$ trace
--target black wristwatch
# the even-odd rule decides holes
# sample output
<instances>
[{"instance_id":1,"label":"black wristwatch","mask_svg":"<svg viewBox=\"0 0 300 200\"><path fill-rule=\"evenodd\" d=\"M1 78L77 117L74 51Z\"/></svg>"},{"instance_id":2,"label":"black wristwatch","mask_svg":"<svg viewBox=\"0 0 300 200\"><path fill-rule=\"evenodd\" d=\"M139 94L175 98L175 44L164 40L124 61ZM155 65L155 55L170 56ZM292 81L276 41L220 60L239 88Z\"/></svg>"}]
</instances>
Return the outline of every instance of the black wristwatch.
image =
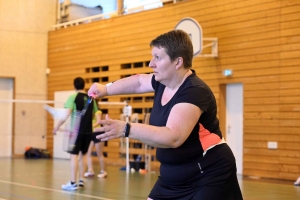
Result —
<instances>
[{"instance_id":1,"label":"black wristwatch","mask_svg":"<svg viewBox=\"0 0 300 200\"><path fill-rule=\"evenodd\" d=\"M124 129L124 137L128 137L129 135L130 130L131 126L130 123L126 123Z\"/></svg>"}]
</instances>

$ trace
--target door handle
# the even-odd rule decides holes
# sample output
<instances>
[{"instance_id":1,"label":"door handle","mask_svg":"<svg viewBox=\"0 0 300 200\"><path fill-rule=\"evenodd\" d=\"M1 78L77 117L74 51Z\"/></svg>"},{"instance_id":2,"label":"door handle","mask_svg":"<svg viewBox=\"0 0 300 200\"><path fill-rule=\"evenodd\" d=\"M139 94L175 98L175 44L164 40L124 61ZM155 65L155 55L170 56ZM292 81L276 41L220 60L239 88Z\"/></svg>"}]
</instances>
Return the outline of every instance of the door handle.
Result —
<instances>
[{"instance_id":1,"label":"door handle","mask_svg":"<svg viewBox=\"0 0 300 200\"><path fill-rule=\"evenodd\" d=\"M230 134L230 132L231 126L229 124L227 127L227 133Z\"/></svg>"}]
</instances>

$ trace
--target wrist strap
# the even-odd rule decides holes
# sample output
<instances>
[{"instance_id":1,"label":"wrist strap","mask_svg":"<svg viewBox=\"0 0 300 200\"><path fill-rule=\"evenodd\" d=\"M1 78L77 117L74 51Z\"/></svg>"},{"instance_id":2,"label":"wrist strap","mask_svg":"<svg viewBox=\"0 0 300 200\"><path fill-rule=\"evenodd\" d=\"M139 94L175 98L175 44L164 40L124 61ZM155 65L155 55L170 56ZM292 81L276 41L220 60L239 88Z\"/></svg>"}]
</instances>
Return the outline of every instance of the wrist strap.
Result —
<instances>
[{"instance_id":1,"label":"wrist strap","mask_svg":"<svg viewBox=\"0 0 300 200\"><path fill-rule=\"evenodd\" d=\"M128 137L129 135L130 130L131 126L130 123L126 123L124 129L124 137Z\"/></svg>"}]
</instances>

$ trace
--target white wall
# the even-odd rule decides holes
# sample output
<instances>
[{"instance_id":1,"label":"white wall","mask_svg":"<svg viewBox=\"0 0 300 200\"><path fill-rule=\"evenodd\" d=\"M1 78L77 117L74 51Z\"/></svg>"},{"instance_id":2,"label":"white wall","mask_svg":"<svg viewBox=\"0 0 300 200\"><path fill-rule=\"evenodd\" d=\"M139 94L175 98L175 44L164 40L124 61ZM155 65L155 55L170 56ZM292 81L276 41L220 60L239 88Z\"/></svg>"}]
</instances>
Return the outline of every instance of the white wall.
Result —
<instances>
[{"instance_id":1,"label":"white wall","mask_svg":"<svg viewBox=\"0 0 300 200\"><path fill-rule=\"evenodd\" d=\"M0 71L0 77L15 77L15 99L28 99L39 100L47 98L46 89L47 78L46 74L47 62L47 50L48 32L55 23L56 15L56 8L57 0L0 0L0 60L1 64ZM44 122L44 113L42 109L29 109L28 104L19 105L14 112L15 120L15 134L14 149L16 154L23 154L25 146L30 145L35 147L46 148L46 139L42 137L46 134L46 122ZM39 122L37 123L31 120L27 120L33 123L22 123L22 111L26 110L27 118L34 116Z\"/></svg>"}]
</instances>

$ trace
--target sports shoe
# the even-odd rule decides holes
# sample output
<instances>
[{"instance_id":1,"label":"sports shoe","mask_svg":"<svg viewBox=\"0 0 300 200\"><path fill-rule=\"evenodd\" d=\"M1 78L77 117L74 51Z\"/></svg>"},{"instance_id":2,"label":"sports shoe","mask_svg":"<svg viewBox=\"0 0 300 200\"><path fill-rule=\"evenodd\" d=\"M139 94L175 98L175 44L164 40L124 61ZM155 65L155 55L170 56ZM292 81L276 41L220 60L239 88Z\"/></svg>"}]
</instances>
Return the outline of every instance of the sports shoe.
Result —
<instances>
[{"instance_id":1,"label":"sports shoe","mask_svg":"<svg viewBox=\"0 0 300 200\"><path fill-rule=\"evenodd\" d=\"M94 176L94 172L87 171L86 173L85 171L84 177L93 177Z\"/></svg>"},{"instance_id":2,"label":"sports shoe","mask_svg":"<svg viewBox=\"0 0 300 200\"><path fill-rule=\"evenodd\" d=\"M78 184L79 188L84 188L84 181L83 180L79 180Z\"/></svg>"},{"instance_id":3,"label":"sports shoe","mask_svg":"<svg viewBox=\"0 0 300 200\"><path fill-rule=\"evenodd\" d=\"M63 190L74 191L78 189L77 184L75 183L72 184L70 180L67 184L61 186L61 187Z\"/></svg>"},{"instance_id":4,"label":"sports shoe","mask_svg":"<svg viewBox=\"0 0 300 200\"><path fill-rule=\"evenodd\" d=\"M99 171L101 172L96 176L99 178L103 178L107 177L107 172L103 171Z\"/></svg>"}]
</instances>

